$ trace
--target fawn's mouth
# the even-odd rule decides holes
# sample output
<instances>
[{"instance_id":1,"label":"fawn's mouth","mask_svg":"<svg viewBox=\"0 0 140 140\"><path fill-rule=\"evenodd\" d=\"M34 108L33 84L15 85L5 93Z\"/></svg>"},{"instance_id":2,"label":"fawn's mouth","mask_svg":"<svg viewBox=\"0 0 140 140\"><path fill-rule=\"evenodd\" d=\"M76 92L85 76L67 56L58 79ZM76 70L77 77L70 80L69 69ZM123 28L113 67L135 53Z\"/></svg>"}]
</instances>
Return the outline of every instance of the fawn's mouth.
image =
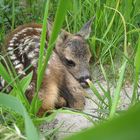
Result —
<instances>
[{"instance_id":1,"label":"fawn's mouth","mask_svg":"<svg viewBox=\"0 0 140 140\"><path fill-rule=\"evenodd\" d=\"M91 76L84 76L86 77L82 77L79 79L78 80L80 84L83 88L88 88L89 86L88 81L91 81L92 80Z\"/></svg>"},{"instance_id":2,"label":"fawn's mouth","mask_svg":"<svg viewBox=\"0 0 140 140\"><path fill-rule=\"evenodd\" d=\"M83 81L81 81L79 80L80 85L84 88L89 88L89 85L87 81L91 79L87 79Z\"/></svg>"},{"instance_id":3,"label":"fawn's mouth","mask_svg":"<svg viewBox=\"0 0 140 140\"><path fill-rule=\"evenodd\" d=\"M84 88L88 88L89 86L87 82L80 82L80 85Z\"/></svg>"}]
</instances>

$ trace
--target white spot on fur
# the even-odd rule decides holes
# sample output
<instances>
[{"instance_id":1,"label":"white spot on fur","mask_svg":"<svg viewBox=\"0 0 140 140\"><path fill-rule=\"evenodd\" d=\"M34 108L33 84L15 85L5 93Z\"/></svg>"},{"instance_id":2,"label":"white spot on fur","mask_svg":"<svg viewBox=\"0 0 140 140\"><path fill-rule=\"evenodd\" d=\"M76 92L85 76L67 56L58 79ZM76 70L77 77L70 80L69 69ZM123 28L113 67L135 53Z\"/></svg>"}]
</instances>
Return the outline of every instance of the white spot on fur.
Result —
<instances>
[{"instance_id":1,"label":"white spot on fur","mask_svg":"<svg viewBox=\"0 0 140 140\"><path fill-rule=\"evenodd\" d=\"M37 64L37 59L33 59L31 62L31 63L35 68Z\"/></svg>"},{"instance_id":2,"label":"white spot on fur","mask_svg":"<svg viewBox=\"0 0 140 140\"><path fill-rule=\"evenodd\" d=\"M19 32L20 34L26 32L28 30L33 30L33 28L32 27L28 27L23 29Z\"/></svg>"},{"instance_id":3,"label":"white spot on fur","mask_svg":"<svg viewBox=\"0 0 140 140\"><path fill-rule=\"evenodd\" d=\"M18 34L22 34L26 32L28 29L29 28L25 28L23 29L19 32L18 33Z\"/></svg>"},{"instance_id":4,"label":"white spot on fur","mask_svg":"<svg viewBox=\"0 0 140 140\"><path fill-rule=\"evenodd\" d=\"M10 43L9 46L14 46L14 43Z\"/></svg>"},{"instance_id":5,"label":"white spot on fur","mask_svg":"<svg viewBox=\"0 0 140 140\"><path fill-rule=\"evenodd\" d=\"M21 30L20 33L23 33L27 31L26 27L25 29Z\"/></svg>"},{"instance_id":6,"label":"white spot on fur","mask_svg":"<svg viewBox=\"0 0 140 140\"><path fill-rule=\"evenodd\" d=\"M21 62L19 60L15 60L13 63L15 65L17 65Z\"/></svg>"},{"instance_id":7,"label":"white spot on fur","mask_svg":"<svg viewBox=\"0 0 140 140\"><path fill-rule=\"evenodd\" d=\"M11 60L15 60L16 58L16 56L14 54L11 56L10 57Z\"/></svg>"},{"instance_id":8,"label":"white spot on fur","mask_svg":"<svg viewBox=\"0 0 140 140\"><path fill-rule=\"evenodd\" d=\"M13 55L14 54L13 50L9 51L8 52L9 55Z\"/></svg>"},{"instance_id":9,"label":"white spot on fur","mask_svg":"<svg viewBox=\"0 0 140 140\"><path fill-rule=\"evenodd\" d=\"M24 49L25 52L27 52L29 48L28 44Z\"/></svg>"},{"instance_id":10,"label":"white spot on fur","mask_svg":"<svg viewBox=\"0 0 140 140\"><path fill-rule=\"evenodd\" d=\"M29 30L33 30L33 28L31 27L29 27L25 29Z\"/></svg>"},{"instance_id":11,"label":"white spot on fur","mask_svg":"<svg viewBox=\"0 0 140 140\"><path fill-rule=\"evenodd\" d=\"M18 48L19 48L19 52L21 56L23 53L23 44L21 43Z\"/></svg>"},{"instance_id":12,"label":"white spot on fur","mask_svg":"<svg viewBox=\"0 0 140 140\"><path fill-rule=\"evenodd\" d=\"M33 58L35 55L34 51L30 51L32 52L29 52L27 56L29 57L27 58Z\"/></svg>"},{"instance_id":13,"label":"white spot on fur","mask_svg":"<svg viewBox=\"0 0 140 140\"><path fill-rule=\"evenodd\" d=\"M28 90L31 90L32 89L32 85L29 85L28 88Z\"/></svg>"},{"instance_id":14,"label":"white spot on fur","mask_svg":"<svg viewBox=\"0 0 140 140\"><path fill-rule=\"evenodd\" d=\"M18 33L14 35L14 37L18 37L20 35Z\"/></svg>"},{"instance_id":15,"label":"white spot on fur","mask_svg":"<svg viewBox=\"0 0 140 140\"><path fill-rule=\"evenodd\" d=\"M13 47L8 47L8 51L9 51L13 50Z\"/></svg>"},{"instance_id":16,"label":"white spot on fur","mask_svg":"<svg viewBox=\"0 0 140 140\"><path fill-rule=\"evenodd\" d=\"M35 28L36 31L40 33L41 31L42 33L42 29L40 28Z\"/></svg>"},{"instance_id":17,"label":"white spot on fur","mask_svg":"<svg viewBox=\"0 0 140 140\"><path fill-rule=\"evenodd\" d=\"M17 40L17 37L14 36L12 39L13 40Z\"/></svg>"},{"instance_id":18,"label":"white spot on fur","mask_svg":"<svg viewBox=\"0 0 140 140\"><path fill-rule=\"evenodd\" d=\"M10 40L9 42L11 45L14 41L15 40Z\"/></svg>"},{"instance_id":19,"label":"white spot on fur","mask_svg":"<svg viewBox=\"0 0 140 140\"><path fill-rule=\"evenodd\" d=\"M27 74L23 71L21 70L20 70L18 70L18 74L25 75Z\"/></svg>"},{"instance_id":20,"label":"white spot on fur","mask_svg":"<svg viewBox=\"0 0 140 140\"><path fill-rule=\"evenodd\" d=\"M31 38L32 37L27 36L29 37L25 38L24 44L28 42Z\"/></svg>"},{"instance_id":21,"label":"white spot on fur","mask_svg":"<svg viewBox=\"0 0 140 140\"><path fill-rule=\"evenodd\" d=\"M16 65L15 68L15 69L19 69L19 68L23 69L23 64L19 63L21 64Z\"/></svg>"},{"instance_id":22,"label":"white spot on fur","mask_svg":"<svg viewBox=\"0 0 140 140\"><path fill-rule=\"evenodd\" d=\"M32 38L31 40L30 38L29 43L29 45L32 45L34 43Z\"/></svg>"}]
</instances>

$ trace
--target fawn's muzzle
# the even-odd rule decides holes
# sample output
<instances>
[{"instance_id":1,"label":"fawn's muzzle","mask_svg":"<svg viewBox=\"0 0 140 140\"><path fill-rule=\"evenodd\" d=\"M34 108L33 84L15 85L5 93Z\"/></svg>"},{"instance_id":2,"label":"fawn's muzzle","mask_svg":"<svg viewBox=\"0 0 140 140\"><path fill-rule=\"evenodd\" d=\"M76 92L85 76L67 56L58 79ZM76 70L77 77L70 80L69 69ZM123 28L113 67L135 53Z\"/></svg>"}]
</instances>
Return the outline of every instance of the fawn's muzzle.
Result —
<instances>
[{"instance_id":1,"label":"fawn's muzzle","mask_svg":"<svg viewBox=\"0 0 140 140\"><path fill-rule=\"evenodd\" d=\"M88 88L89 86L87 82L88 79L91 80L91 76L87 75L88 76L83 76L78 80L82 87L84 88Z\"/></svg>"}]
</instances>

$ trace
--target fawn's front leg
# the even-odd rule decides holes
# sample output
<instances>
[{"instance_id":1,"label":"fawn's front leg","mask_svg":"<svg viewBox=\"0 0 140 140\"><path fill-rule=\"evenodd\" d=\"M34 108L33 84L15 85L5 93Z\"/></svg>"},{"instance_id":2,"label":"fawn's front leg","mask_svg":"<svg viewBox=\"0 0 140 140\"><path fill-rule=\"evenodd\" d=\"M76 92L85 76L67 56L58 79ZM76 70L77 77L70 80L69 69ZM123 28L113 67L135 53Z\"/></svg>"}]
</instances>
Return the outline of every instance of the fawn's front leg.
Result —
<instances>
[{"instance_id":1,"label":"fawn's front leg","mask_svg":"<svg viewBox=\"0 0 140 140\"><path fill-rule=\"evenodd\" d=\"M43 80L43 82L39 92L39 98L41 99L42 103L42 105L40 109L39 110L38 115L41 116L47 111L50 110L55 109L55 105L58 99L59 93L59 91L57 83L52 79L50 78L48 81L48 77L45 77Z\"/></svg>"},{"instance_id":2,"label":"fawn's front leg","mask_svg":"<svg viewBox=\"0 0 140 140\"><path fill-rule=\"evenodd\" d=\"M67 101L68 107L69 107L80 110L83 110L84 109L85 101L85 95L84 97L85 92L84 90L76 79L67 71L66 70L66 75L64 83L64 85L62 85L62 88L63 92L61 93L63 98Z\"/></svg>"},{"instance_id":3,"label":"fawn's front leg","mask_svg":"<svg viewBox=\"0 0 140 140\"><path fill-rule=\"evenodd\" d=\"M39 93L39 97L42 101L42 105L40 109L39 110L38 115L41 116L45 113L45 112L50 110L50 111L56 108L60 108L66 106L66 104L67 104L65 99L59 95L59 91L57 83L56 84L54 80L53 82L49 82L46 87L46 90L42 89L41 89Z\"/></svg>"}]
</instances>

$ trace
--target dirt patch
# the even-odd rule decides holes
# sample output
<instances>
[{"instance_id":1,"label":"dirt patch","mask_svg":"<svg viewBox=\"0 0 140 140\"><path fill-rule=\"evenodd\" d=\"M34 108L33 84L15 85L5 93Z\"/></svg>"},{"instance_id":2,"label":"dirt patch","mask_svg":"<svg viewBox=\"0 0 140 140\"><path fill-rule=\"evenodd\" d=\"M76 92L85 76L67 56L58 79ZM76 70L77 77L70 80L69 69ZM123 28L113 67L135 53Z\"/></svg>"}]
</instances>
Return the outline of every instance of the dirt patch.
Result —
<instances>
[{"instance_id":1,"label":"dirt patch","mask_svg":"<svg viewBox=\"0 0 140 140\"><path fill-rule=\"evenodd\" d=\"M59 128L56 134L56 139L59 140L60 140L65 137L72 134L81 131L79 130L83 130L86 128L93 126L95 121L99 119L101 113L98 112L98 107L95 102L99 103L97 97L93 94L91 90L89 90L87 91L91 99L86 99L86 103L85 108L84 110L85 114L89 114L89 118L84 117L83 115L75 114L59 113L56 117L54 121L48 124L43 124L41 127L44 132L46 129L50 129L50 130L55 128L59 127ZM128 85L122 88L120 101L118 107L119 110L123 110L127 108L128 108L129 105L131 101L130 100L130 99L132 95L132 90L133 90L132 86L128 86ZM95 86L99 92L99 93L103 94L101 89L100 89L99 85L95 83ZM100 83L103 87L107 87L106 83L105 81L101 81ZM114 89L113 86L111 89L112 95L113 98Z\"/></svg>"}]
</instances>

